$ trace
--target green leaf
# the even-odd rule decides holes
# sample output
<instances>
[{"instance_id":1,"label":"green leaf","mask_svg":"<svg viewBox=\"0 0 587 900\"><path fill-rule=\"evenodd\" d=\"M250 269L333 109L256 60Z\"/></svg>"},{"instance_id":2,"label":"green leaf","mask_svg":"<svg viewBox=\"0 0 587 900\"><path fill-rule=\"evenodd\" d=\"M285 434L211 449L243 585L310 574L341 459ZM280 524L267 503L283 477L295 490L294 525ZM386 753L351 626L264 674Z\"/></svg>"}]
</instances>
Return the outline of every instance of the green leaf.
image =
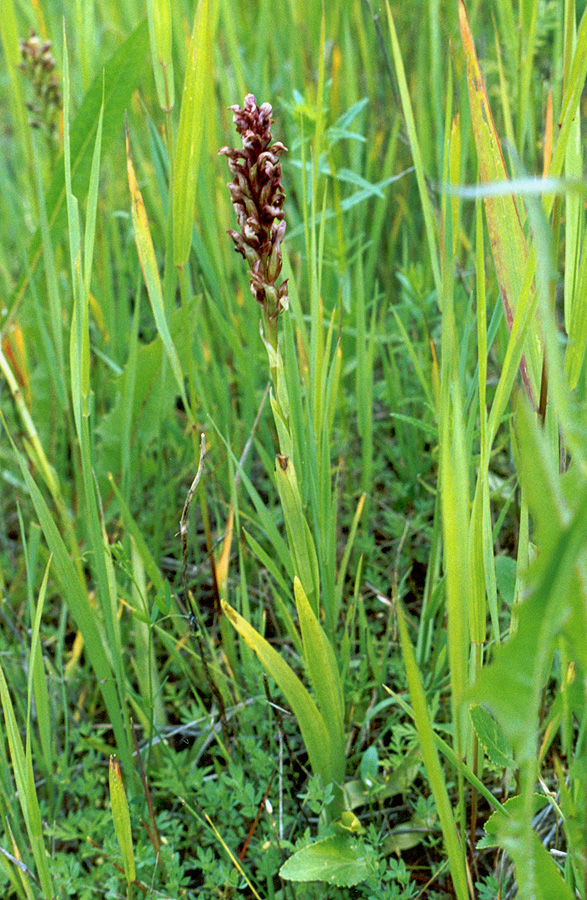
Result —
<instances>
[{"instance_id":1,"label":"green leaf","mask_svg":"<svg viewBox=\"0 0 587 900\"><path fill-rule=\"evenodd\" d=\"M518 887L517 897L521 900L573 900L575 893L564 881L561 871L525 818L525 798L515 797L509 807L510 817L496 811L491 818L491 830L496 834L497 842L507 853L515 864ZM533 795L533 806L542 800Z\"/></svg>"},{"instance_id":2,"label":"green leaf","mask_svg":"<svg viewBox=\"0 0 587 900\"><path fill-rule=\"evenodd\" d=\"M402 651L408 682L414 717L419 736L422 755L437 808L456 896L460 900L468 900L469 896L463 851L459 841L452 805L449 797L446 778L440 762L421 676L408 632L404 610L400 603L398 613L398 622Z\"/></svg>"},{"instance_id":3,"label":"green leaf","mask_svg":"<svg viewBox=\"0 0 587 900\"><path fill-rule=\"evenodd\" d=\"M340 887L350 887L366 880L376 871L377 859L373 849L348 835L337 834L318 841L296 853L285 862L280 870L280 876L287 880L299 882L322 881Z\"/></svg>"},{"instance_id":4,"label":"green leaf","mask_svg":"<svg viewBox=\"0 0 587 900\"><path fill-rule=\"evenodd\" d=\"M173 59L172 50L172 28L170 0L147 0L147 13L149 28L149 36L153 69L159 103L162 109L166 111L173 109L175 100Z\"/></svg>"},{"instance_id":5,"label":"green leaf","mask_svg":"<svg viewBox=\"0 0 587 900\"><path fill-rule=\"evenodd\" d=\"M104 644L96 620L96 615L91 606L85 585L81 583L56 524L43 497L30 473L26 460L12 443L13 451L21 469L22 475L26 483L48 546L53 555L55 569L61 583L64 597L80 631L83 636L88 657L96 676L96 682L100 687L116 739L117 747L125 765L131 768L131 761L121 712L120 699L116 690L110 661L111 657L109 650Z\"/></svg>"},{"instance_id":6,"label":"green leaf","mask_svg":"<svg viewBox=\"0 0 587 900\"><path fill-rule=\"evenodd\" d=\"M9 747L19 801L25 822L43 891L46 897L53 896L53 891L47 853L43 840L43 831L42 818L35 787L32 759L29 753L25 754L7 683L1 665L0 668L0 701L4 713L5 731Z\"/></svg>"},{"instance_id":7,"label":"green leaf","mask_svg":"<svg viewBox=\"0 0 587 900\"><path fill-rule=\"evenodd\" d=\"M511 750L506 741L500 727L493 717L481 706L477 704L470 708L470 716L479 741L492 764L504 768L510 768L514 764Z\"/></svg>"},{"instance_id":8,"label":"green leaf","mask_svg":"<svg viewBox=\"0 0 587 900\"><path fill-rule=\"evenodd\" d=\"M516 561L510 557L506 556L499 556L495 561L495 570L497 587L501 600L509 609L514 601L514 596L516 581Z\"/></svg>"},{"instance_id":9,"label":"green leaf","mask_svg":"<svg viewBox=\"0 0 587 900\"><path fill-rule=\"evenodd\" d=\"M175 160L175 176L172 189L174 263L178 266L184 266L189 256L194 219L196 189L202 146L204 140L206 116L210 114L210 109L213 99L212 53L213 39L211 24L214 18L214 0L199 0L188 55L188 65L185 77Z\"/></svg>"},{"instance_id":10,"label":"green leaf","mask_svg":"<svg viewBox=\"0 0 587 900\"><path fill-rule=\"evenodd\" d=\"M565 640L571 657L585 669L587 662L587 653L584 637L587 626L586 600L583 574L587 552L585 530L587 507L584 479L579 467L570 470L562 481L558 474L558 459L550 453L546 439L533 414L525 405L520 405L515 417L523 484L534 523L534 535L541 552L525 575L526 598L519 604L517 630L506 643L496 648L493 661L480 672L472 698L489 708L495 715L518 757L529 760L536 755L539 716L543 688L549 675L555 650L559 649L561 637Z\"/></svg>"},{"instance_id":11,"label":"green leaf","mask_svg":"<svg viewBox=\"0 0 587 900\"><path fill-rule=\"evenodd\" d=\"M124 120L124 113L141 78L149 52L147 22L143 20L95 77L70 128L70 145L72 184L72 192L81 204L88 194L93 156L102 102L104 106L101 147L103 157L115 138L120 135ZM56 163L52 180L46 196L46 206L51 235L56 242L66 230L65 179L63 160ZM29 257L31 272L35 269L42 251L42 236L39 228L32 241ZM10 314L11 317L22 296L29 276L27 272L21 279L13 295Z\"/></svg>"},{"instance_id":12,"label":"green leaf","mask_svg":"<svg viewBox=\"0 0 587 900\"><path fill-rule=\"evenodd\" d=\"M35 612L31 638L27 710L27 735L30 735L31 710L34 697L35 712L44 760L49 772L54 764L54 748L53 719L39 635L44 605L51 560L49 558L39 593L37 606ZM27 754L30 753L30 742L27 742Z\"/></svg>"},{"instance_id":13,"label":"green leaf","mask_svg":"<svg viewBox=\"0 0 587 900\"><path fill-rule=\"evenodd\" d=\"M426 233L434 280L438 296L442 296L442 287L436 240L436 232L435 217L429 195L426 176L416 128L410 95L397 34L392 13L388 0L386 0L386 9L398 86L411 150L426 229Z\"/></svg>"},{"instance_id":14,"label":"green leaf","mask_svg":"<svg viewBox=\"0 0 587 900\"><path fill-rule=\"evenodd\" d=\"M283 510L289 545L293 560L295 572L301 582L309 602L315 614L318 614L319 596L319 573L316 551L311 533L303 511L301 494L293 461L290 457L279 455L276 462L276 474L277 486Z\"/></svg>"},{"instance_id":15,"label":"green leaf","mask_svg":"<svg viewBox=\"0 0 587 900\"><path fill-rule=\"evenodd\" d=\"M484 824L484 829L486 836L480 840L477 846L485 848L495 847L500 846L496 838L503 826L504 821L511 817L516 818L523 814L524 806L524 799L521 795L516 795L507 799L503 805L503 810L497 810L493 812ZM533 816L548 803L548 798L542 794L533 794Z\"/></svg>"},{"instance_id":16,"label":"green leaf","mask_svg":"<svg viewBox=\"0 0 587 900\"><path fill-rule=\"evenodd\" d=\"M321 776L325 786L335 781L331 763L331 742L330 731L310 694L292 669L260 634L241 616L223 600L222 608L236 630L241 634L245 641L254 651L268 673L273 677L289 703L298 722L314 774Z\"/></svg>"},{"instance_id":17,"label":"green leaf","mask_svg":"<svg viewBox=\"0 0 587 900\"><path fill-rule=\"evenodd\" d=\"M319 621L311 608L299 579L295 577L294 582L294 589L303 643L304 657L313 689L321 712L330 734L332 777L337 784L341 784L344 778L345 762L344 707L343 691L337 661L331 644Z\"/></svg>"},{"instance_id":18,"label":"green leaf","mask_svg":"<svg viewBox=\"0 0 587 900\"><path fill-rule=\"evenodd\" d=\"M96 433L101 439L98 448L100 464L99 475L109 471L115 475L121 471L125 454L128 452L132 468L137 460L137 453L143 452L160 433L162 422L170 416L178 391L176 383L170 368L165 362L162 338L159 334L154 340L147 344L132 345L137 359L129 358L121 374L113 379L116 401L110 410L97 422ZM196 303L195 299L184 308L175 310L168 321L171 340L179 350L190 345L196 323L195 311ZM189 327L189 340L183 341L186 331L186 319ZM127 436L130 447L120 445ZM180 365L184 358L180 356ZM134 334L130 340L135 341Z\"/></svg>"}]
</instances>

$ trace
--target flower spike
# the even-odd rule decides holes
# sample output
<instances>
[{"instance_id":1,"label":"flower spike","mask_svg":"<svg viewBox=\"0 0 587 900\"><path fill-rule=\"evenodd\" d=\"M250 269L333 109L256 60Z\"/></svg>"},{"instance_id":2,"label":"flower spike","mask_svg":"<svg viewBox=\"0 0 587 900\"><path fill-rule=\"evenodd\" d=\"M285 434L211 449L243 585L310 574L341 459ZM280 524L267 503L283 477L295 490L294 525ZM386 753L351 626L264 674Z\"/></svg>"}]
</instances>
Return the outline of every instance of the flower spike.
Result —
<instances>
[{"instance_id":1,"label":"flower spike","mask_svg":"<svg viewBox=\"0 0 587 900\"><path fill-rule=\"evenodd\" d=\"M243 109L237 105L229 107L234 112L233 121L242 140L242 150L224 147L218 152L227 156L229 168L234 180L228 185L240 232L228 230L237 250L248 263L251 270L251 292L262 307L267 322L275 322L280 313L288 307L287 278L277 287L276 282L282 267L281 245L286 227L283 205L285 198L281 181L280 155L288 149L280 142L271 143L272 106L265 102L258 108L254 94L246 94Z\"/></svg>"}]
</instances>

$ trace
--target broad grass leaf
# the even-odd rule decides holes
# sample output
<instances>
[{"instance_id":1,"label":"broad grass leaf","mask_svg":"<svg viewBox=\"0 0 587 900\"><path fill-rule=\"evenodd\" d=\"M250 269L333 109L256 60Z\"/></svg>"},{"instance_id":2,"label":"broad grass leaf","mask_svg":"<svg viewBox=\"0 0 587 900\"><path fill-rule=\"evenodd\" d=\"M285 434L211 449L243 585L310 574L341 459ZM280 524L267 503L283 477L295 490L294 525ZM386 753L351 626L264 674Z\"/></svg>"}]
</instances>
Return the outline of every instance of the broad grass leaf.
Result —
<instances>
[{"instance_id":1,"label":"broad grass leaf","mask_svg":"<svg viewBox=\"0 0 587 900\"><path fill-rule=\"evenodd\" d=\"M467 734L469 727L464 696L468 686L468 665L469 641L483 641L485 631L475 627L475 622L485 613L484 594L480 600L473 595L471 589L471 564L469 548L469 489L468 462L461 402L458 385L454 384L447 391L447 401L442 412L441 433L441 458L440 481L442 524L445 548L446 600L448 616L448 646L456 752L461 755L467 743ZM481 605L481 611L476 607Z\"/></svg>"},{"instance_id":2,"label":"broad grass leaf","mask_svg":"<svg viewBox=\"0 0 587 900\"><path fill-rule=\"evenodd\" d=\"M173 219L173 253L175 266L184 266L189 256L194 219L197 180L207 117L211 112L214 96L213 88L212 57L213 44L212 23L215 17L215 0L199 0L190 44L182 98L175 161L175 176L172 189Z\"/></svg>"},{"instance_id":3,"label":"broad grass leaf","mask_svg":"<svg viewBox=\"0 0 587 900\"><path fill-rule=\"evenodd\" d=\"M345 765L344 702L342 686L337 662L332 645L309 603L299 579L295 577L294 582L294 590L302 637L305 661L313 690L317 700L319 708L330 733L331 751L331 762L334 781L339 784L343 782Z\"/></svg>"},{"instance_id":4,"label":"broad grass leaf","mask_svg":"<svg viewBox=\"0 0 587 900\"><path fill-rule=\"evenodd\" d=\"M296 853L285 862L278 873L286 880L298 882L323 881L339 887L348 887L358 884L371 876L376 871L377 859L374 850L348 835L336 834L316 842Z\"/></svg>"},{"instance_id":5,"label":"broad grass leaf","mask_svg":"<svg viewBox=\"0 0 587 900\"><path fill-rule=\"evenodd\" d=\"M509 328L513 325L517 304L521 296L528 259L528 250L517 207L512 194L485 196L485 209L489 235L502 300ZM471 113L481 181L485 183L508 181L508 175L476 55L474 44L463 2L459 0L459 16L462 40L467 62L467 72ZM530 324L527 346L528 361L522 356L520 369L530 401L535 405L539 390L541 367L541 342L537 322ZM530 306L534 293L532 288L526 301Z\"/></svg>"},{"instance_id":6,"label":"broad grass leaf","mask_svg":"<svg viewBox=\"0 0 587 900\"><path fill-rule=\"evenodd\" d=\"M97 447L98 461L98 474L103 477L108 471L116 475L121 469L125 453L129 454L130 468L134 470L137 455L145 450L155 438L159 436L163 420L172 416L178 389L170 367L166 365L162 338L159 334L154 340L147 344L139 344L136 348L136 359L130 357L122 372L113 379L113 389L116 400L110 411L99 420L95 431L100 439ZM196 303L195 298L184 308L175 310L170 318L169 329L171 340L180 351L184 346L189 347L196 325L195 311ZM122 439L128 440L130 447L122 444ZM186 341L186 322L189 333Z\"/></svg>"},{"instance_id":7,"label":"broad grass leaf","mask_svg":"<svg viewBox=\"0 0 587 900\"><path fill-rule=\"evenodd\" d=\"M172 31L171 8L170 0L147 0L147 12L152 63L159 103L163 110L168 111L173 109L175 101L175 90L172 45Z\"/></svg>"},{"instance_id":8,"label":"broad grass leaf","mask_svg":"<svg viewBox=\"0 0 587 900\"><path fill-rule=\"evenodd\" d=\"M519 758L526 761L536 755L539 713L543 688L549 675L554 655L562 638L566 643L570 658L579 662L583 669L587 668L587 648L585 644L587 600L584 587L587 562L585 523L587 516L587 495L583 478L577 465L561 481L557 470L558 462L549 451L546 439L526 405L520 405L516 417L519 456L523 483L534 524L536 545L541 549L525 576L528 597L519 605L517 631L505 644L496 648L493 661L479 675L473 693L473 699L487 706L495 715ZM568 492L562 491L568 480Z\"/></svg>"},{"instance_id":9,"label":"broad grass leaf","mask_svg":"<svg viewBox=\"0 0 587 900\"><path fill-rule=\"evenodd\" d=\"M222 608L232 624L256 654L265 669L272 677L282 691L296 718L308 753L313 772L321 777L325 786L335 781L331 763L332 756L330 730L313 699L296 674L271 645L241 616L223 600Z\"/></svg>"}]
</instances>

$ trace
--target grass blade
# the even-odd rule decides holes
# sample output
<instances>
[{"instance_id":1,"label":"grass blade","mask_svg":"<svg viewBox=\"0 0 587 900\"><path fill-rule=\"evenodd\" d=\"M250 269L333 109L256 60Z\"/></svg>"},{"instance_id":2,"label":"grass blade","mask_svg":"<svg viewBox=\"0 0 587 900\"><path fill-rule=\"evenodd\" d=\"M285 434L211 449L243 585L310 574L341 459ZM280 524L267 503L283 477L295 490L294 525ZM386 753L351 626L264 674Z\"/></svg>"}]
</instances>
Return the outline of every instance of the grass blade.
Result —
<instances>
[{"instance_id":1,"label":"grass blade","mask_svg":"<svg viewBox=\"0 0 587 900\"><path fill-rule=\"evenodd\" d=\"M332 768L332 758L330 730L309 693L292 669L260 634L241 616L223 600L222 608L234 627L253 650L266 670L277 683L290 705L299 725L314 773L320 775L325 785L332 783L336 775Z\"/></svg>"},{"instance_id":2,"label":"grass blade","mask_svg":"<svg viewBox=\"0 0 587 900\"><path fill-rule=\"evenodd\" d=\"M214 18L214 0L199 0L188 56L188 67L185 78L181 107L175 162L175 176L173 184L173 256L175 265L182 267L187 261L190 251L194 217L197 181L207 115L211 114L211 105L213 101L212 48L213 41L211 24Z\"/></svg>"},{"instance_id":3,"label":"grass blade","mask_svg":"<svg viewBox=\"0 0 587 900\"><path fill-rule=\"evenodd\" d=\"M458 900L468 900L467 877L465 867L464 850L460 842L444 775L440 762L427 706L424 689L411 642L409 636L403 608L400 603L398 611L398 623L403 657L407 675L414 717L419 736L422 755L437 809L449 862L455 893Z\"/></svg>"},{"instance_id":4,"label":"grass blade","mask_svg":"<svg viewBox=\"0 0 587 900\"><path fill-rule=\"evenodd\" d=\"M71 156L72 190L80 202L84 201L89 189L92 159L101 108L104 104L104 118L102 140L102 148L105 153L120 132L125 110L144 70L145 61L148 57L148 35L146 19L138 26L99 72L86 94L83 102L71 126ZM67 220L64 166L58 163L54 169L54 175L46 196L46 204L51 236L57 241L66 228ZM29 277L28 271L20 280L10 301L7 322L11 321L23 296ZM35 271L41 255L42 241L40 228L32 240L29 258L30 270Z\"/></svg>"},{"instance_id":5,"label":"grass blade","mask_svg":"<svg viewBox=\"0 0 587 900\"><path fill-rule=\"evenodd\" d=\"M127 129L126 141L127 161L127 172L132 204L132 217L135 235L135 239L141 267L158 330L168 355L182 401L190 419L192 418L184 386L184 378L180 361L168 327L162 290L158 267L150 232L149 224L141 192L138 187L134 167L130 153L130 143Z\"/></svg>"},{"instance_id":6,"label":"grass blade","mask_svg":"<svg viewBox=\"0 0 587 900\"><path fill-rule=\"evenodd\" d=\"M493 256L503 304L508 325L511 331L517 305L522 294L523 280L528 258L526 242L513 194L485 197L485 210ZM459 15L462 39L466 55L470 105L479 163L480 178L483 183L507 181L508 176L501 148L478 63L472 36L463 2L459 0ZM536 321L529 325L527 345L528 361L522 356L520 369L529 398L536 406L539 392L542 361L541 354L541 341ZM526 302L532 303L533 289Z\"/></svg>"},{"instance_id":7,"label":"grass blade","mask_svg":"<svg viewBox=\"0 0 587 900\"><path fill-rule=\"evenodd\" d=\"M436 227L432 207L430 202L420 147L402 58L393 17L388 0L386 0L386 9L396 73L403 111L406 124L424 218L429 252L434 280L439 299L442 295L440 269L437 250Z\"/></svg>"},{"instance_id":8,"label":"grass blade","mask_svg":"<svg viewBox=\"0 0 587 900\"><path fill-rule=\"evenodd\" d=\"M340 784L344 778L345 762L344 707L342 686L337 662L333 648L311 607L298 577L294 578L294 590L302 637L305 661L310 679L321 713L330 732L333 780Z\"/></svg>"}]
</instances>

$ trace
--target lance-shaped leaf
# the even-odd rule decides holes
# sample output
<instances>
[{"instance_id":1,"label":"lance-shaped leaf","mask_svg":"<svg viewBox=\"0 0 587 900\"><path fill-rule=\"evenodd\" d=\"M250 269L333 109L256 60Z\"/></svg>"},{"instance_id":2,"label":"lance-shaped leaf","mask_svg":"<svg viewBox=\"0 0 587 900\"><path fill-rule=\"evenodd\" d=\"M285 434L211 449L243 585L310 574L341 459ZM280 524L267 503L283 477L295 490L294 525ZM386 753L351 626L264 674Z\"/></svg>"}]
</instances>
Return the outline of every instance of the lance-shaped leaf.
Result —
<instances>
[{"instance_id":1,"label":"lance-shaped leaf","mask_svg":"<svg viewBox=\"0 0 587 900\"><path fill-rule=\"evenodd\" d=\"M99 119L103 107L102 152L103 156L117 136L131 97L144 71L144 62L148 53L148 40L147 23L143 20L95 77L70 128L70 146L72 190L79 203L83 203L89 191L92 161ZM67 219L64 164L62 160L54 166L53 176L45 200L48 224L51 235L55 241L65 231ZM24 295L30 274L35 270L41 257L43 247L41 227L32 239L29 255L30 273L28 266L20 279L9 302L9 319L13 317ZM2 31L10 4L2 4Z\"/></svg>"},{"instance_id":2,"label":"lance-shaped leaf","mask_svg":"<svg viewBox=\"0 0 587 900\"><path fill-rule=\"evenodd\" d=\"M293 461L289 456L277 455L276 475L277 485L283 510L289 545L293 560L295 572L301 582L314 613L318 615L319 597L319 571L316 551L311 532L303 511L301 494Z\"/></svg>"},{"instance_id":3,"label":"lance-shaped leaf","mask_svg":"<svg viewBox=\"0 0 587 900\"><path fill-rule=\"evenodd\" d=\"M109 766L109 782L113 821L121 853L125 875L129 884L134 881L136 877L129 808L119 763L115 756L111 756Z\"/></svg>"},{"instance_id":4,"label":"lance-shaped leaf","mask_svg":"<svg viewBox=\"0 0 587 900\"><path fill-rule=\"evenodd\" d=\"M234 627L253 650L266 670L276 682L282 691L296 718L307 750L313 772L321 776L325 785L334 782L336 773L332 772L330 747L331 743L329 728L311 696L296 674L273 647L241 616L223 600L222 608Z\"/></svg>"},{"instance_id":5,"label":"lance-shaped leaf","mask_svg":"<svg viewBox=\"0 0 587 900\"><path fill-rule=\"evenodd\" d=\"M147 0L147 12L152 63L159 103L163 110L170 111L174 106L175 101L173 60L172 49L172 29L170 0Z\"/></svg>"},{"instance_id":6,"label":"lance-shaped leaf","mask_svg":"<svg viewBox=\"0 0 587 900\"><path fill-rule=\"evenodd\" d=\"M338 665L333 648L318 619L311 608L300 581L296 576L294 580L294 590L302 637L305 661L313 689L321 712L330 733L331 743L331 762L334 779L337 783L343 782L345 762L344 708L343 692Z\"/></svg>"},{"instance_id":7,"label":"lance-shaped leaf","mask_svg":"<svg viewBox=\"0 0 587 900\"><path fill-rule=\"evenodd\" d=\"M182 98L175 162L175 177L172 190L173 208L173 233L174 261L177 266L185 265L190 251L195 207L196 189L204 132L206 108L213 98L212 55L212 33L211 24L214 14L214 0L199 0L188 55L188 61Z\"/></svg>"},{"instance_id":8,"label":"lance-shaped leaf","mask_svg":"<svg viewBox=\"0 0 587 900\"><path fill-rule=\"evenodd\" d=\"M518 302L521 297L528 259L528 250L518 211L512 194L498 194L485 196L485 209L492 252L501 296L508 325L511 331ZM476 55L474 44L463 2L459 0L459 14L461 33L467 64L467 74L472 121L479 164L480 180L485 184L507 181L508 175L499 139L494 123ZM533 323L527 336L526 352L520 361L520 370L529 399L535 406L539 391L542 358L540 334L537 323ZM531 288L525 302L531 304L535 290Z\"/></svg>"}]
</instances>

